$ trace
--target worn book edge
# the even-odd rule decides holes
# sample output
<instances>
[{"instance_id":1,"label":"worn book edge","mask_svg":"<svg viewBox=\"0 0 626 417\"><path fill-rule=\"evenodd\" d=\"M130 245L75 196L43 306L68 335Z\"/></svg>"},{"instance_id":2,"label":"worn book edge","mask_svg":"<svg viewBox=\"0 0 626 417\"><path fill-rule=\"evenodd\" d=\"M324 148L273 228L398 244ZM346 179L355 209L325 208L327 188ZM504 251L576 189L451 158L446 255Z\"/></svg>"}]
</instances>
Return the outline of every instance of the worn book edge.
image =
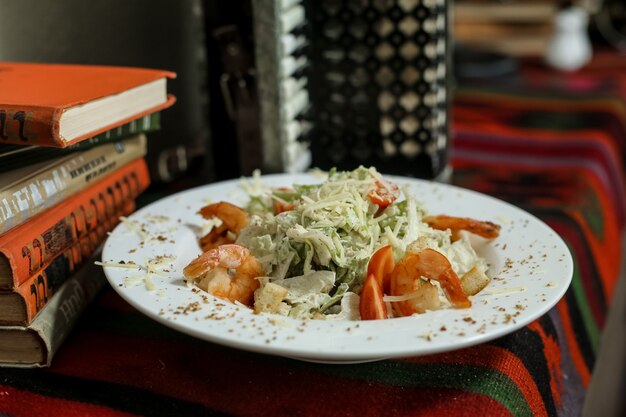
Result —
<instances>
[{"instance_id":1,"label":"worn book edge","mask_svg":"<svg viewBox=\"0 0 626 417\"><path fill-rule=\"evenodd\" d=\"M50 366L54 356L75 325L81 314L89 303L93 301L98 293L105 287L106 279L102 269L92 262L100 256L101 246L95 256L88 260L82 268L64 283L29 326L0 326L0 366L11 367L45 367ZM33 358L38 356L41 360L24 361L14 361L11 356L11 352L6 352L6 347L11 345L11 338L24 333L31 333L33 341L30 345L31 350L39 343L42 349L41 355L34 351Z\"/></svg>"},{"instance_id":2,"label":"worn book edge","mask_svg":"<svg viewBox=\"0 0 626 417\"><path fill-rule=\"evenodd\" d=\"M117 169L146 154L147 148L147 140L145 134L140 134L130 138L117 142L96 147L80 153L74 153L60 160L56 160L52 163L47 162L43 166L37 165L36 171L24 178L17 175L15 180L0 189L0 233L4 233L50 207L85 188L92 183L109 175Z\"/></svg>"},{"instance_id":3,"label":"worn book edge","mask_svg":"<svg viewBox=\"0 0 626 417\"><path fill-rule=\"evenodd\" d=\"M64 148L49 147L34 145L0 144L0 173L12 171L27 164L30 165L57 158L67 156L73 152L84 151L93 147L122 140L141 133L147 133L159 130L160 128L161 112L156 112L117 127Z\"/></svg>"},{"instance_id":4,"label":"worn book edge","mask_svg":"<svg viewBox=\"0 0 626 417\"><path fill-rule=\"evenodd\" d=\"M25 145L39 145L55 147L64 147L146 115L165 109L175 103L175 97L166 93L167 79L176 78L176 73L157 69L88 65L49 64L18 62L1 62L0 66L3 74L4 86L0 103L0 116L4 121L1 135L4 142Z\"/></svg>"},{"instance_id":5,"label":"worn book edge","mask_svg":"<svg viewBox=\"0 0 626 417\"><path fill-rule=\"evenodd\" d=\"M135 208L134 200L129 199L119 211L98 226L88 234L82 237L74 244L55 256L49 261L37 272L30 277L18 287L10 291L0 291L0 325L19 325L26 326L33 321L62 285L91 258L94 252L106 239L108 233L113 230L119 222L121 217L131 214ZM58 270L58 262L63 263L65 261L69 263L66 269Z\"/></svg>"},{"instance_id":6,"label":"worn book edge","mask_svg":"<svg viewBox=\"0 0 626 417\"><path fill-rule=\"evenodd\" d=\"M70 247L82 236L122 208L126 201L133 200L149 186L150 180L147 166L144 158L139 158L117 170L112 174L81 191L74 196L39 214L23 224L0 236L0 290L12 290L34 274L55 255Z\"/></svg>"}]
</instances>

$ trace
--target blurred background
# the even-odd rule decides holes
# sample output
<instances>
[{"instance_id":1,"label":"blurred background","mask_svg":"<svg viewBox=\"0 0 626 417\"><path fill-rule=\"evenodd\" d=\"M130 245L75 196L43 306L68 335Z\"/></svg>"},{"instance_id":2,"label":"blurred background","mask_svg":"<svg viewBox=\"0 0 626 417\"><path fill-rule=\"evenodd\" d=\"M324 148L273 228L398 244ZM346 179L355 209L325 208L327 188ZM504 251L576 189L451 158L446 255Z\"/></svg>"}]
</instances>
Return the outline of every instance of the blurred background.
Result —
<instances>
[{"instance_id":1,"label":"blurred background","mask_svg":"<svg viewBox=\"0 0 626 417\"><path fill-rule=\"evenodd\" d=\"M395 108L385 103L384 76L406 79L403 85L391 85L388 90L397 96L413 88L411 66L422 56L419 42L407 43L421 34L415 0L398 1L276 0L272 1L174 0L58 0L53 2L0 0L0 60L144 66L176 71L179 77L171 82L171 92L179 98L177 104L163 115L161 131L151 135L149 159L156 187L187 176L205 182L237 177L260 167L264 172L297 171L315 165L323 167L373 163L416 177L438 177L447 167L447 132L434 132L432 147L439 147L434 156L421 158L430 141L406 140L421 133L413 119L404 116L429 109L424 103L412 104L410 96ZM449 93L461 85L518 78L520 61L532 58L556 69L560 64L545 58L557 32L578 28L589 54L600 49L626 50L626 8L621 0L583 0L572 2L552 0L463 0L431 1L438 14L446 6L446 55L433 58L446 61L443 105L449 105ZM574 71L588 63L584 50L581 57L562 71ZM406 161L399 161L385 157L396 151L410 156ZM579 15L575 15L563 16L563 11L576 8ZM353 82L347 87L338 87L346 76ZM387 67L380 63L394 52ZM341 61L341 54L350 51L350 56ZM449 118L444 119L446 129L450 128ZM374 91L369 80L379 84Z\"/></svg>"},{"instance_id":2,"label":"blurred background","mask_svg":"<svg viewBox=\"0 0 626 417\"><path fill-rule=\"evenodd\" d=\"M552 203L567 206L580 187L573 178L529 170L513 181L505 161L493 161L506 153L493 138L502 138L525 168L539 156L552 157L551 152L563 152L558 139L587 135L625 161L626 36L626 6L623 0L247 0L20 0L0 0L0 60L135 66L168 69L178 74L169 89L178 102L162 114L161 131L150 133L148 158L153 180L151 198L191 186L248 175L258 168L265 173L303 171L313 166L323 168L375 165L385 172L445 181L450 177L451 151L463 173L454 182L515 202L527 199L538 205ZM618 317L617 331L607 330L609 354L601 355L597 367L603 378L590 390L598 401L618 403L626 385L623 318ZM473 159L494 170L483 176L476 175ZM624 405L610 407L623 415ZM574 201L585 210L589 201ZM617 185L615 195L623 195ZM623 175L617 168L610 173Z\"/></svg>"}]
</instances>

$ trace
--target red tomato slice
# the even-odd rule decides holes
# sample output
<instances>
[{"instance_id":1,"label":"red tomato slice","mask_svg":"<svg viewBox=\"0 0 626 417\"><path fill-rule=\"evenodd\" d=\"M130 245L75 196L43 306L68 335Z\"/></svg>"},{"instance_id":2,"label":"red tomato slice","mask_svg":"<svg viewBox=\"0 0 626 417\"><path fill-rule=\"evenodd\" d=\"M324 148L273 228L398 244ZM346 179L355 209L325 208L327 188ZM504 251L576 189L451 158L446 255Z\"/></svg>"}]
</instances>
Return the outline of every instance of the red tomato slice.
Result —
<instances>
[{"instance_id":1,"label":"red tomato slice","mask_svg":"<svg viewBox=\"0 0 626 417\"><path fill-rule=\"evenodd\" d=\"M367 271L367 275L374 275L379 285L385 294L389 294L389 277L394 268L395 265L392 247L388 245L377 250L372 256L368 264Z\"/></svg>"},{"instance_id":2,"label":"red tomato slice","mask_svg":"<svg viewBox=\"0 0 626 417\"><path fill-rule=\"evenodd\" d=\"M284 212L293 210L295 207L295 205L291 203L283 203L278 201L274 201L274 214L276 215L281 213Z\"/></svg>"},{"instance_id":3,"label":"red tomato slice","mask_svg":"<svg viewBox=\"0 0 626 417\"><path fill-rule=\"evenodd\" d=\"M387 319L387 309L383 299L383 295L382 290L374 275L368 275L360 295L360 304L359 308L362 320L368 320Z\"/></svg>"},{"instance_id":4,"label":"red tomato slice","mask_svg":"<svg viewBox=\"0 0 626 417\"><path fill-rule=\"evenodd\" d=\"M387 187L380 182L376 180L376 188L372 189L368 194L371 202L377 205L382 209L390 205L398 198L399 194L399 188L395 184L387 183Z\"/></svg>"}]
</instances>

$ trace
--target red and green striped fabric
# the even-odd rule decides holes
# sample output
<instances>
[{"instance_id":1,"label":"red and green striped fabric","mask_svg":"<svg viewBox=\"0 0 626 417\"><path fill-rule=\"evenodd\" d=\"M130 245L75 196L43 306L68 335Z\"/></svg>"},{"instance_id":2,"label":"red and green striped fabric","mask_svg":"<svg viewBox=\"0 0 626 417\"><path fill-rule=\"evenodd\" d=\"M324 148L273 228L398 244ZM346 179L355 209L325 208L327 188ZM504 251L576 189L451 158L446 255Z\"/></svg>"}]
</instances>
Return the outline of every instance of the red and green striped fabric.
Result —
<instances>
[{"instance_id":1,"label":"red and green striped fabric","mask_svg":"<svg viewBox=\"0 0 626 417\"><path fill-rule=\"evenodd\" d=\"M42 370L0 369L0 415L19 417L36 415L57 416L209 416L213 415L276 416L569 416L580 414L599 349L599 344L621 263L621 236L625 225L624 170L626 131L623 102L612 97L590 96L588 91L577 92L572 97L477 89L460 90L454 109L455 122L451 156L454 183L510 202L538 216L564 238L574 257L575 269L572 287L553 310L523 329L489 343L449 353L355 365L321 365L245 352L210 344L167 329L132 309L109 288L89 310L55 358L52 368Z\"/></svg>"}]
</instances>

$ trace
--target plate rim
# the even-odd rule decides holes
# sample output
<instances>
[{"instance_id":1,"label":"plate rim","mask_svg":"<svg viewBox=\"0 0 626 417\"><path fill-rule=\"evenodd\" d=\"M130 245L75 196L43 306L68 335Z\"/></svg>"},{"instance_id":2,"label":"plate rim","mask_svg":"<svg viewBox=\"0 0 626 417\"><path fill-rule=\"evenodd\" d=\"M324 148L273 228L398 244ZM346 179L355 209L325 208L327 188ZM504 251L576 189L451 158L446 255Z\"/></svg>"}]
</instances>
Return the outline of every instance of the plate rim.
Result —
<instances>
[{"instance_id":1,"label":"plate rim","mask_svg":"<svg viewBox=\"0 0 626 417\"><path fill-rule=\"evenodd\" d=\"M518 330L550 311L564 296L572 282L574 265L571 251L562 238L549 226L535 215L508 202L480 192L451 184L394 175L389 175L382 173L383 177L392 181L400 181L408 183L417 183L423 186L433 185L453 191L457 191L479 198L496 202L507 207L517 213L530 218L561 245L567 257L567 268L558 292L548 301L542 304L540 310L509 326L484 334L479 334L454 343L453 347L420 345L419 349L409 346L388 346L386 351L378 353L345 351L308 350L304 353L302 349L273 345L261 345L258 341L240 340L220 334L208 333L171 320L167 316L156 314L147 305L139 303L126 291L119 288L111 274L112 268L105 266L103 268L108 281L118 295L144 315L172 329L209 342L247 351L291 358L306 361L326 363L360 363L398 357L427 355L466 348L494 340ZM158 206L182 197L216 187L235 187L241 183L242 178L234 178L185 189L151 202L130 215L129 220L139 217ZM307 173L280 173L260 176L261 181L270 183L277 180L297 182L298 177L312 182L316 177ZM109 254L111 238L109 237L103 246L102 259L112 259ZM395 320L411 320L419 316L392 319ZM113 229L112 234L124 225L120 224ZM458 310L437 310L441 312L449 312ZM346 323L365 323L362 321L352 322L344 321ZM252 180L252 177L243 177L247 180ZM260 316L268 316L264 313Z\"/></svg>"}]
</instances>

